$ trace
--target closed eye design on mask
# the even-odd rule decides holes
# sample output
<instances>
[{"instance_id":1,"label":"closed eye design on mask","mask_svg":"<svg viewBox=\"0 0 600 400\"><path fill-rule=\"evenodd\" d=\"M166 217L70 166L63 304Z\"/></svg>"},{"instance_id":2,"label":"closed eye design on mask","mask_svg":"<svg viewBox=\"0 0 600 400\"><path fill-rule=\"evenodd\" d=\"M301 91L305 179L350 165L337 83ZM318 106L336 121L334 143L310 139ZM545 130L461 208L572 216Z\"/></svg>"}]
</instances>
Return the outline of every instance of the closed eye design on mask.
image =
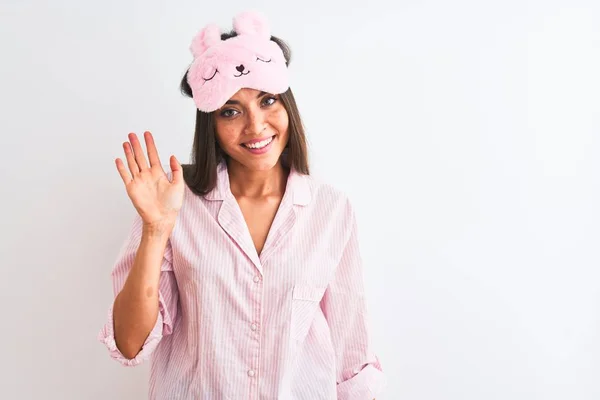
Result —
<instances>
[{"instance_id":1,"label":"closed eye design on mask","mask_svg":"<svg viewBox=\"0 0 600 400\"><path fill-rule=\"evenodd\" d=\"M218 69L215 69L215 71L213 75L209 78L208 79L204 78L201 79L204 79L205 82L208 81L212 80L217 73L218 71L219 73Z\"/></svg>"},{"instance_id":2,"label":"closed eye design on mask","mask_svg":"<svg viewBox=\"0 0 600 400\"><path fill-rule=\"evenodd\" d=\"M261 61L267 63L271 62L273 60L271 59L267 60L269 61L264 60L257 56L257 61Z\"/></svg>"}]
</instances>

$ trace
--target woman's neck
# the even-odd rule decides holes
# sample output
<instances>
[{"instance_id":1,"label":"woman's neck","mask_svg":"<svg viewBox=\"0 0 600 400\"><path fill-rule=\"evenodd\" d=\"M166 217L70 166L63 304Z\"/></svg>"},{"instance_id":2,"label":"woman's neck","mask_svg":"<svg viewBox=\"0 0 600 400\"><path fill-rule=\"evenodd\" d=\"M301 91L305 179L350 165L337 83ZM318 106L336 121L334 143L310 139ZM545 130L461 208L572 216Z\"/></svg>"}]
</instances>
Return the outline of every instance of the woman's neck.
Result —
<instances>
[{"instance_id":1,"label":"woman's neck","mask_svg":"<svg viewBox=\"0 0 600 400\"><path fill-rule=\"evenodd\" d=\"M284 168L280 161L271 169L260 171L252 170L237 162L232 160L228 160L228 172L231 192L237 198L246 198L256 200L263 199L269 197L282 197L285 191L289 171Z\"/></svg>"}]
</instances>

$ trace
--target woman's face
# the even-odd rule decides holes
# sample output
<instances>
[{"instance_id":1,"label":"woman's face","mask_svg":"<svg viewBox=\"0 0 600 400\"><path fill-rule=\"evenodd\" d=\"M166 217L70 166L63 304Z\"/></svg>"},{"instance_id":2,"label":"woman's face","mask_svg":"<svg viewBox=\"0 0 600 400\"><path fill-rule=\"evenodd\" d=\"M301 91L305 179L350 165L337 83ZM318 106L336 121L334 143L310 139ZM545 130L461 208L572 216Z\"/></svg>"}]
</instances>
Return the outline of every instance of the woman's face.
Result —
<instances>
[{"instance_id":1,"label":"woman's face","mask_svg":"<svg viewBox=\"0 0 600 400\"><path fill-rule=\"evenodd\" d=\"M227 103L214 112L217 141L224 152L230 156L232 160L252 170L267 170L276 165L288 141L288 114L282 103L279 95L273 95L253 89L243 88L238 91Z\"/></svg>"}]
</instances>

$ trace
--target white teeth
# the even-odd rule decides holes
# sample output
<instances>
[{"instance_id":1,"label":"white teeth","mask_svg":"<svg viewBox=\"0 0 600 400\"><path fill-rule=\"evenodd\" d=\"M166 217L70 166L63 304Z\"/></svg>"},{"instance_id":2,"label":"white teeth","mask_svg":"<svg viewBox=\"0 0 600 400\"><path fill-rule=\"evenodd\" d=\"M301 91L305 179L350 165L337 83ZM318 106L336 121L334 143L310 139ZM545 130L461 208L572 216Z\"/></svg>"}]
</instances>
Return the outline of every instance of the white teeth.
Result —
<instances>
[{"instance_id":1,"label":"white teeth","mask_svg":"<svg viewBox=\"0 0 600 400\"><path fill-rule=\"evenodd\" d=\"M255 149L259 149L264 147L270 143L272 141L273 137L272 137L263 141L254 143L252 144L245 144L246 147Z\"/></svg>"}]
</instances>

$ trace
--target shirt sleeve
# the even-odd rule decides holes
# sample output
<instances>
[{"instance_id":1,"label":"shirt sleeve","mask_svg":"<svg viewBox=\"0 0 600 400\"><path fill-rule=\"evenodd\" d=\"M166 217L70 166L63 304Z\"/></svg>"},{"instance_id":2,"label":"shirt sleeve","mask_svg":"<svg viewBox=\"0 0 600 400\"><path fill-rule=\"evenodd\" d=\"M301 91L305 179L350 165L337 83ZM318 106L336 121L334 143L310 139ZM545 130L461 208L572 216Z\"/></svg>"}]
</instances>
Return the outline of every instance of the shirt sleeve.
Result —
<instances>
[{"instance_id":1,"label":"shirt sleeve","mask_svg":"<svg viewBox=\"0 0 600 400\"><path fill-rule=\"evenodd\" d=\"M155 349L163 337L172 333L174 322L177 316L178 298L178 289L172 266L172 247L169 239L161 264L161 271L159 279L159 309L156 324L146 339L140 352L132 359L126 358L119 350L116 345L114 333L113 304L109 307L107 321L96 338L107 346L110 356L125 366L136 366L150 358ZM112 270L111 277L115 299L122 289L134 262L137 250L141 241L142 229L142 221L140 216L136 214L128 237L122 247Z\"/></svg>"},{"instance_id":2,"label":"shirt sleeve","mask_svg":"<svg viewBox=\"0 0 600 400\"><path fill-rule=\"evenodd\" d=\"M350 203L346 205L346 220L349 224L350 232L340 260L333 278L329 284L321 301L321 306L329 326L336 357L337 396L338 400L371 400L383 392L387 382L378 358L373 352L370 341L369 332L369 320L364 289L362 262L358 242L357 224L355 215Z\"/></svg>"}]
</instances>

